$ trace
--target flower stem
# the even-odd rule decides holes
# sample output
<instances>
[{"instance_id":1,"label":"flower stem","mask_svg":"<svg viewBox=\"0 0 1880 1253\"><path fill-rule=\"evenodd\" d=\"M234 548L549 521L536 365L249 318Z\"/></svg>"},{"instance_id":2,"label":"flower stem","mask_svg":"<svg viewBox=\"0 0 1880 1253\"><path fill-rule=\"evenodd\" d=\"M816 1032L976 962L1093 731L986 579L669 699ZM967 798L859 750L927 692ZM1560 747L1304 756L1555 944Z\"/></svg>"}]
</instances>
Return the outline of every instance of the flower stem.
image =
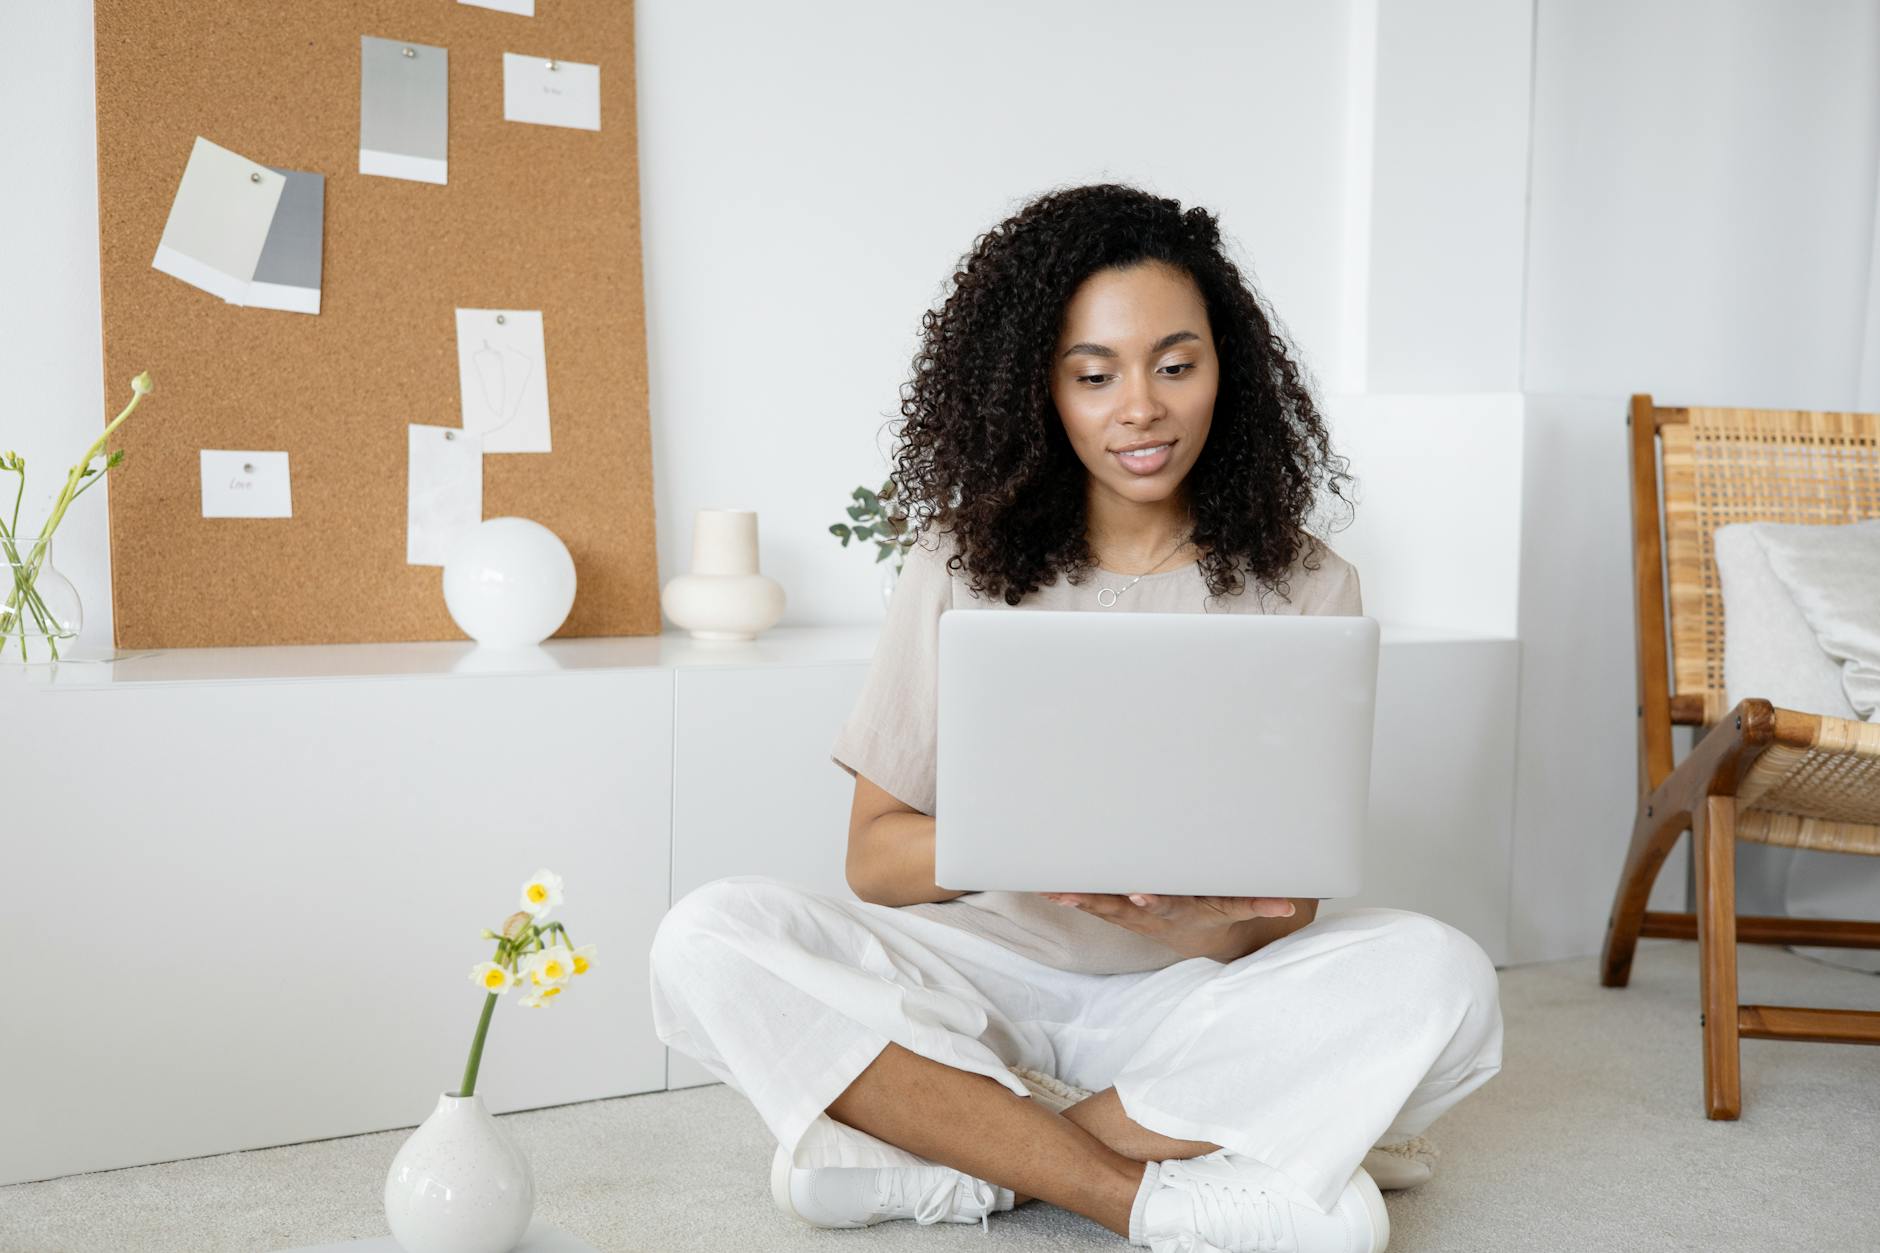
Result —
<instances>
[{"instance_id":1,"label":"flower stem","mask_svg":"<svg viewBox=\"0 0 1880 1253\"><path fill-rule=\"evenodd\" d=\"M130 403L111 421L88 449L79 462L70 468L65 485L59 494L45 523L41 528L27 563L31 572L36 573L46 547L71 504L79 492L89 465L105 448L112 434L137 408L145 392L136 390ZM96 473L101 478L109 465ZM21 486L23 492L23 475Z\"/></svg>"},{"instance_id":2,"label":"flower stem","mask_svg":"<svg viewBox=\"0 0 1880 1253\"><path fill-rule=\"evenodd\" d=\"M486 994L486 1001L479 1020L458 1094L459 1098L467 1098L473 1095L480 1064L481 1055L493 1010L498 998L496 992Z\"/></svg>"},{"instance_id":3,"label":"flower stem","mask_svg":"<svg viewBox=\"0 0 1880 1253\"><path fill-rule=\"evenodd\" d=\"M27 647L26 615L30 613L39 633L46 640L53 662L58 660L59 625L36 587L39 568L20 555L19 537L0 526L0 554L10 569L12 586L0 617L0 624L6 624L6 630L0 630L0 654L9 638L17 638L22 661L28 660ZM42 546L35 557L44 555Z\"/></svg>"}]
</instances>

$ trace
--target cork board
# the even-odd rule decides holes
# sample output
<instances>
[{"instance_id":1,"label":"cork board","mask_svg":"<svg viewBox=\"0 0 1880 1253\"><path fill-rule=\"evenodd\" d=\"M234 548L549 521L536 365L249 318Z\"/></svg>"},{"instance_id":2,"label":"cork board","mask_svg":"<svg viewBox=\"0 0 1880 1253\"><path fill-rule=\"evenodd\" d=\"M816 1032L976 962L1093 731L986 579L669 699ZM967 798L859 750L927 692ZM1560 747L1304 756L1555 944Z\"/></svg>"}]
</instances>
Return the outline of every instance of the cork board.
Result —
<instances>
[{"instance_id":1,"label":"cork board","mask_svg":"<svg viewBox=\"0 0 1880 1253\"><path fill-rule=\"evenodd\" d=\"M96 0L97 116L105 398L114 415L139 370L152 372L156 392L118 433L127 460L108 481L115 636L120 648L462 639L443 603L440 568L405 564L407 424L461 425L455 308L541 309L544 320L553 452L485 456L483 515L531 517L560 536L577 564L577 601L559 635L645 635L660 631L648 412L636 141L632 4L543 0L534 19L441 0L177 5L171 0ZM199 134L256 162L326 175L323 295L318 316L234 306L150 267L191 146ZM358 174L360 41L364 34L449 48L449 183L443 186ZM504 52L598 64L602 82L599 132L503 121ZM284 519L201 518L200 449L285 450L290 457L293 517Z\"/></svg>"}]
</instances>

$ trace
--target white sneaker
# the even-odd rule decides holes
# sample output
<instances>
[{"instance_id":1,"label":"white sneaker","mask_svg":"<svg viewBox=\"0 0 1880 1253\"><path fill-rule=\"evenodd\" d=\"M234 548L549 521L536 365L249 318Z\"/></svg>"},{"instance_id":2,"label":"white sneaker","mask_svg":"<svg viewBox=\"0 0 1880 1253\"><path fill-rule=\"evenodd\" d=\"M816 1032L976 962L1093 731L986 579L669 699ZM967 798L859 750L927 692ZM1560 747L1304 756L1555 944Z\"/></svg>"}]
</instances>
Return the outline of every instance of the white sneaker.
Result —
<instances>
[{"instance_id":1,"label":"white sneaker","mask_svg":"<svg viewBox=\"0 0 1880 1253\"><path fill-rule=\"evenodd\" d=\"M1014 1192L943 1166L917 1167L848 1167L794 1168L790 1155L780 1144L773 1159L770 1190L778 1208L810 1225L828 1228L859 1228L890 1220L911 1218L923 1225L939 1222L979 1223L989 1231L988 1213L1013 1209Z\"/></svg>"},{"instance_id":2,"label":"white sneaker","mask_svg":"<svg viewBox=\"0 0 1880 1253\"><path fill-rule=\"evenodd\" d=\"M1263 1176L1247 1170L1225 1149L1197 1158L1149 1163L1131 1216L1129 1241L1160 1253L1379 1253L1388 1246L1389 1221L1378 1187L1362 1168L1356 1171L1328 1215L1258 1183Z\"/></svg>"}]
</instances>

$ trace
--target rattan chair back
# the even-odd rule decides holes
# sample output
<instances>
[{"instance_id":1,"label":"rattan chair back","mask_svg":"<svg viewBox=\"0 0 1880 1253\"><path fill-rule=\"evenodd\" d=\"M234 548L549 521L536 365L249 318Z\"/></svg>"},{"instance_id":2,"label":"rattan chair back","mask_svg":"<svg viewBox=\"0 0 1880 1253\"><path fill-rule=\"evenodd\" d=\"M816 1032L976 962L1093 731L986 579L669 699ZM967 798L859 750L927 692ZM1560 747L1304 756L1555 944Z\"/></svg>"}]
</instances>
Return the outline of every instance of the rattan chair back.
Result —
<instances>
[{"instance_id":1,"label":"rattan chair back","mask_svg":"<svg viewBox=\"0 0 1880 1253\"><path fill-rule=\"evenodd\" d=\"M1701 697L1702 723L1707 726L1726 713L1724 674L1724 608L1712 544L1713 531L1728 523L1844 524L1880 517L1880 414L1705 408L1659 409L1673 692L1686 705Z\"/></svg>"}]
</instances>

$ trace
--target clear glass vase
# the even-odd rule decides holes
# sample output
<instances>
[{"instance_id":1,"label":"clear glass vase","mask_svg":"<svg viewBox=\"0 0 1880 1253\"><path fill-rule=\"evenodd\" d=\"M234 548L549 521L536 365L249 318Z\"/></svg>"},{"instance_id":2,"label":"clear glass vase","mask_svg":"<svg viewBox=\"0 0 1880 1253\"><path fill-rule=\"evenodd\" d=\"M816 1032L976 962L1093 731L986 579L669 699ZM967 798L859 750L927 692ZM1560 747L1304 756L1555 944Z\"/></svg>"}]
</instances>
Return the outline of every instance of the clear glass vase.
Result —
<instances>
[{"instance_id":1,"label":"clear glass vase","mask_svg":"<svg viewBox=\"0 0 1880 1253\"><path fill-rule=\"evenodd\" d=\"M78 636L82 625L82 608L75 586L52 565L51 536L12 536L0 538L0 663L42 663L57 661L68 644Z\"/></svg>"}]
</instances>

